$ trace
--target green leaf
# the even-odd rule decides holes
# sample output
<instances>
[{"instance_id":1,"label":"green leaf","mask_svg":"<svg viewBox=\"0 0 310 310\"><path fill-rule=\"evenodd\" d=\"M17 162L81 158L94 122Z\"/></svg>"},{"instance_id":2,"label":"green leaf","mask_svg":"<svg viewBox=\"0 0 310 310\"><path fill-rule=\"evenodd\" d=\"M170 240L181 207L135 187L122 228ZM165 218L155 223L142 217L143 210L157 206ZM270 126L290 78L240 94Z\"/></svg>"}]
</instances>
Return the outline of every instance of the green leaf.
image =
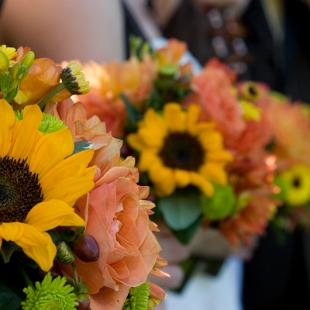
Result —
<instances>
[{"instance_id":1,"label":"green leaf","mask_svg":"<svg viewBox=\"0 0 310 310\"><path fill-rule=\"evenodd\" d=\"M19 309L20 303L21 301L18 295L17 295L11 290L3 284L1 282L0 285L0 310L5 310L9 309L12 310Z\"/></svg>"},{"instance_id":2,"label":"green leaf","mask_svg":"<svg viewBox=\"0 0 310 310\"><path fill-rule=\"evenodd\" d=\"M174 77L178 72L178 67L176 65L170 64L165 65L161 66L159 70L159 74L163 74L162 75Z\"/></svg>"},{"instance_id":3,"label":"green leaf","mask_svg":"<svg viewBox=\"0 0 310 310\"><path fill-rule=\"evenodd\" d=\"M274 184L278 186L280 190L278 193L274 195L275 199L277 199L282 201L286 201L287 197L287 194L289 190L289 185L288 181L284 179L279 176L277 176L274 181Z\"/></svg>"},{"instance_id":4,"label":"green leaf","mask_svg":"<svg viewBox=\"0 0 310 310\"><path fill-rule=\"evenodd\" d=\"M79 142L75 142L74 149L74 153L72 154L75 154L84 150L90 149L91 143L87 141L77 141Z\"/></svg>"},{"instance_id":5,"label":"green leaf","mask_svg":"<svg viewBox=\"0 0 310 310\"><path fill-rule=\"evenodd\" d=\"M201 198L201 204L203 211L205 217L210 220L219 220L224 218L234 213L236 204L236 198L233 189L230 185L225 186L221 186L217 184L214 184L215 191L211 198L204 195Z\"/></svg>"},{"instance_id":6,"label":"green leaf","mask_svg":"<svg viewBox=\"0 0 310 310\"><path fill-rule=\"evenodd\" d=\"M203 216L200 216L197 220L188 227L186 229L180 230L172 230L172 231L177 239L183 244L186 245L191 241L203 220Z\"/></svg>"},{"instance_id":7,"label":"green leaf","mask_svg":"<svg viewBox=\"0 0 310 310\"><path fill-rule=\"evenodd\" d=\"M136 129L138 121L141 120L142 116L139 110L129 101L128 97L124 94L120 94L120 98L121 98L126 108L128 117L127 118L127 126L129 131L133 131Z\"/></svg>"},{"instance_id":8,"label":"green leaf","mask_svg":"<svg viewBox=\"0 0 310 310\"><path fill-rule=\"evenodd\" d=\"M161 198L158 202L158 206L168 226L174 230L180 230L188 228L192 224L197 220L202 213L202 210L200 206L200 198L199 194L195 191L190 191L184 190L182 191L178 191L168 197Z\"/></svg>"},{"instance_id":9,"label":"green leaf","mask_svg":"<svg viewBox=\"0 0 310 310\"><path fill-rule=\"evenodd\" d=\"M1 255L5 264L9 263L10 260L13 254L18 248L18 246L14 243L9 241L9 242L4 241L1 248Z\"/></svg>"},{"instance_id":10,"label":"green leaf","mask_svg":"<svg viewBox=\"0 0 310 310\"><path fill-rule=\"evenodd\" d=\"M0 87L4 97L6 96L9 91L11 80L11 74L10 76L9 72L5 72L0 74Z\"/></svg>"}]
</instances>

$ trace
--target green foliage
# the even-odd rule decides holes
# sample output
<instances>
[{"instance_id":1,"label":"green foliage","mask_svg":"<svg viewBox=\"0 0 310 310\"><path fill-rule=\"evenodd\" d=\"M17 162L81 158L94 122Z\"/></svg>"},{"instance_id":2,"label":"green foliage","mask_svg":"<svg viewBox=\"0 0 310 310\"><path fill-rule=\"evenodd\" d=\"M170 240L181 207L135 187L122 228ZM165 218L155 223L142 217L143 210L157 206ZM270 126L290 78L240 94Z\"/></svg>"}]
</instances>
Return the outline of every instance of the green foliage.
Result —
<instances>
[{"instance_id":1,"label":"green foliage","mask_svg":"<svg viewBox=\"0 0 310 310\"><path fill-rule=\"evenodd\" d=\"M149 283L145 283L135 288L131 288L129 294L123 307L123 310L148 310L149 298Z\"/></svg>"},{"instance_id":2,"label":"green foliage","mask_svg":"<svg viewBox=\"0 0 310 310\"><path fill-rule=\"evenodd\" d=\"M2 283L0 283L0 310L14 310L19 309L20 303L21 300L20 300L19 296L15 294L15 293Z\"/></svg>"},{"instance_id":3,"label":"green foliage","mask_svg":"<svg viewBox=\"0 0 310 310\"><path fill-rule=\"evenodd\" d=\"M76 154L77 153L91 148L91 143L87 141L79 141L75 142L74 146L74 150L73 154Z\"/></svg>"},{"instance_id":4,"label":"green foliage","mask_svg":"<svg viewBox=\"0 0 310 310\"><path fill-rule=\"evenodd\" d=\"M287 193L289 189L289 185L288 181L284 179L279 176L277 176L274 181L275 185L277 185L279 187L279 191L276 195L275 193L275 198L282 201L286 201L287 197Z\"/></svg>"},{"instance_id":5,"label":"green foliage","mask_svg":"<svg viewBox=\"0 0 310 310\"><path fill-rule=\"evenodd\" d=\"M176 237L181 243L185 245L189 243L192 239L200 226L203 220L203 216L201 215L197 220L188 227L186 229L178 230L172 230L172 231Z\"/></svg>"},{"instance_id":6,"label":"green foliage","mask_svg":"<svg viewBox=\"0 0 310 310\"><path fill-rule=\"evenodd\" d=\"M142 60L147 54L151 54L151 49L148 43L143 41L143 39L139 37L135 36L131 36L129 40L130 50L130 56L138 58L140 60Z\"/></svg>"},{"instance_id":7,"label":"green foliage","mask_svg":"<svg viewBox=\"0 0 310 310\"><path fill-rule=\"evenodd\" d=\"M14 99L18 92L20 83L27 74L35 58L34 52L30 51L26 53L21 62L17 62L13 65L8 66L5 70L1 70L0 75L0 86L2 94L4 99L10 102ZM2 52L2 57L5 56Z\"/></svg>"},{"instance_id":8,"label":"green foliage","mask_svg":"<svg viewBox=\"0 0 310 310\"><path fill-rule=\"evenodd\" d=\"M190 80L188 76L179 76L178 68L174 66L169 65L161 67L157 78L154 82L153 88L150 97L146 103L146 108L153 108L158 111L162 110L165 104L171 102L181 102L188 95L190 91L189 80Z\"/></svg>"},{"instance_id":9,"label":"green foliage","mask_svg":"<svg viewBox=\"0 0 310 310\"><path fill-rule=\"evenodd\" d=\"M236 198L233 189L230 185L222 186L214 183L214 190L215 188L214 194L210 197L203 195L201 198L201 204L204 216L209 220L220 220L234 213L236 204Z\"/></svg>"},{"instance_id":10,"label":"green foliage","mask_svg":"<svg viewBox=\"0 0 310 310\"><path fill-rule=\"evenodd\" d=\"M185 229L189 227L199 218L202 213L202 210L200 206L200 201L199 194L194 190L178 190L173 194L167 197L160 198L158 201L158 206L166 222L171 229L176 230L181 230Z\"/></svg>"},{"instance_id":11,"label":"green foliage","mask_svg":"<svg viewBox=\"0 0 310 310\"><path fill-rule=\"evenodd\" d=\"M126 128L127 126L127 131L131 132L136 130L137 126L137 123L142 119L142 115L138 109L129 101L128 97L124 94L120 94L120 98L121 98L126 108L127 112L127 121Z\"/></svg>"},{"instance_id":12,"label":"green foliage","mask_svg":"<svg viewBox=\"0 0 310 310\"><path fill-rule=\"evenodd\" d=\"M3 241L2 243L1 250L0 252L4 263L6 264L9 263L10 260L14 252L19 248L15 243L11 242Z\"/></svg>"},{"instance_id":13,"label":"green foliage","mask_svg":"<svg viewBox=\"0 0 310 310\"><path fill-rule=\"evenodd\" d=\"M73 292L74 288L70 285L66 283L66 278L58 276L54 280L49 272L44 278L42 282L36 282L35 287L29 286L23 290L26 295L26 299L21 304L23 310L75 310L78 304L77 297Z\"/></svg>"},{"instance_id":14,"label":"green foliage","mask_svg":"<svg viewBox=\"0 0 310 310\"><path fill-rule=\"evenodd\" d=\"M39 129L42 133L49 133L56 132L66 127L65 125L61 120L54 116L49 114L43 113L43 117L40 124Z\"/></svg>"}]
</instances>

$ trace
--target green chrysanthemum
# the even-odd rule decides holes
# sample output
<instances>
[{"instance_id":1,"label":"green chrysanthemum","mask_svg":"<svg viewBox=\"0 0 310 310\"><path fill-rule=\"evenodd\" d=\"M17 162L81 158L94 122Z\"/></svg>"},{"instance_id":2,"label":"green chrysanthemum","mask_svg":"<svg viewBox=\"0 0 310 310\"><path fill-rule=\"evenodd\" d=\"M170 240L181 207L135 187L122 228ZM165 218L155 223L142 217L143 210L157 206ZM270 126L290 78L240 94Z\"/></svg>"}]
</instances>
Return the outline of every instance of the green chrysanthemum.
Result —
<instances>
[{"instance_id":1,"label":"green chrysanthemum","mask_svg":"<svg viewBox=\"0 0 310 310\"><path fill-rule=\"evenodd\" d=\"M48 133L57 132L57 131L66 127L64 123L61 120L54 116L49 114L43 113L43 117L41 121L41 123L39 127L39 130L44 133Z\"/></svg>"},{"instance_id":2,"label":"green chrysanthemum","mask_svg":"<svg viewBox=\"0 0 310 310\"><path fill-rule=\"evenodd\" d=\"M49 272L44 278L42 282L36 282L35 287L29 286L23 290L26 295L26 300L21 303L22 309L25 310L75 310L78 304L77 297L73 292L74 288L70 285L66 283L66 278L62 277L57 277L54 280Z\"/></svg>"},{"instance_id":3,"label":"green chrysanthemum","mask_svg":"<svg viewBox=\"0 0 310 310\"><path fill-rule=\"evenodd\" d=\"M66 128L66 125L59 119L51 114L43 113L43 116L40 124L38 130L46 134L56 132L64 128ZM17 110L15 113L16 117L18 120L22 120L23 118L23 111L21 110Z\"/></svg>"},{"instance_id":4,"label":"green chrysanthemum","mask_svg":"<svg viewBox=\"0 0 310 310\"><path fill-rule=\"evenodd\" d=\"M123 310L148 310L149 308L149 287L148 283L145 283L135 288L131 288L129 294L125 303L123 307Z\"/></svg>"}]
</instances>

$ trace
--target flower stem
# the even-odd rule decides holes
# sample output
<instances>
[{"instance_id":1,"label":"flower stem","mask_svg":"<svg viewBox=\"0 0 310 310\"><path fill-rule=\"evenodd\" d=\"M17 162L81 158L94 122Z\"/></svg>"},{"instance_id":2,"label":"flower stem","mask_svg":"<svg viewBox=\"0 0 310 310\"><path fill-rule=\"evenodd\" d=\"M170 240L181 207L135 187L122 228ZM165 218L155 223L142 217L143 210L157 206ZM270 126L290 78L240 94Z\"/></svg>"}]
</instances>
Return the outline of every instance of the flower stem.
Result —
<instances>
[{"instance_id":1,"label":"flower stem","mask_svg":"<svg viewBox=\"0 0 310 310\"><path fill-rule=\"evenodd\" d=\"M65 89L65 85L62 83L60 83L60 84L48 93L39 103L40 108L43 110L48 102L55 96L63 90Z\"/></svg>"}]
</instances>

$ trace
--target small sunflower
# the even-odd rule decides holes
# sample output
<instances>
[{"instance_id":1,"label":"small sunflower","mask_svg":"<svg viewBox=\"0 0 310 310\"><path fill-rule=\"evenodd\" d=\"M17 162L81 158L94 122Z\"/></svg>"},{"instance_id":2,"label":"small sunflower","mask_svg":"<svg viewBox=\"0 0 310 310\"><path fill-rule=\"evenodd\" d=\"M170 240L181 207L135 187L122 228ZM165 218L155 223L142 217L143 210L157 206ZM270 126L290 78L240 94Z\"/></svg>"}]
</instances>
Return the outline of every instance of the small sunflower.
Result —
<instances>
[{"instance_id":1,"label":"small sunflower","mask_svg":"<svg viewBox=\"0 0 310 310\"><path fill-rule=\"evenodd\" d=\"M65 86L67 90L69 90L71 94L84 94L88 92L90 90L89 83L85 78L85 76L82 70L82 66L79 64L74 62L70 62L67 66L61 73L61 76L62 82Z\"/></svg>"},{"instance_id":2,"label":"small sunflower","mask_svg":"<svg viewBox=\"0 0 310 310\"><path fill-rule=\"evenodd\" d=\"M303 204L310 200L310 168L305 165L299 164L292 167L291 169L284 172L279 177L285 182L285 198L286 202L293 206L298 206Z\"/></svg>"},{"instance_id":3,"label":"small sunflower","mask_svg":"<svg viewBox=\"0 0 310 310\"><path fill-rule=\"evenodd\" d=\"M74 145L72 136L68 128L63 128L55 132L45 134L39 131L42 116L42 112L37 105L27 106L23 111L21 120L17 118L11 106L4 100L0 100L0 247L3 240L15 242L31 258L38 263L42 270L47 271L51 268L56 254L56 247L47 231L59 226L83 226L84 222L74 211L73 205L77 199L93 188L94 167L87 167L94 153L90 150L81 152L72 156Z\"/></svg>"},{"instance_id":4,"label":"small sunflower","mask_svg":"<svg viewBox=\"0 0 310 310\"><path fill-rule=\"evenodd\" d=\"M232 155L223 148L223 143L221 134L215 130L212 123L198 121L200 113L200 109L198 105L190 105L187 111L183 110L179 104L174 103L170 103L165 105L162 115L150 109L145 113L145 117L139 124L138 132L128 136L128 144L140 153L139 169L148 172L150 179L154 184L159 195L163 196L170 195L178 187L185 187L189 185L194 185L201 189L206 195L211 196L214 190L212 184L214 182L224 185L228 179L225 170L225 164L232 159Z\"/></svg>"}]
</instances>

